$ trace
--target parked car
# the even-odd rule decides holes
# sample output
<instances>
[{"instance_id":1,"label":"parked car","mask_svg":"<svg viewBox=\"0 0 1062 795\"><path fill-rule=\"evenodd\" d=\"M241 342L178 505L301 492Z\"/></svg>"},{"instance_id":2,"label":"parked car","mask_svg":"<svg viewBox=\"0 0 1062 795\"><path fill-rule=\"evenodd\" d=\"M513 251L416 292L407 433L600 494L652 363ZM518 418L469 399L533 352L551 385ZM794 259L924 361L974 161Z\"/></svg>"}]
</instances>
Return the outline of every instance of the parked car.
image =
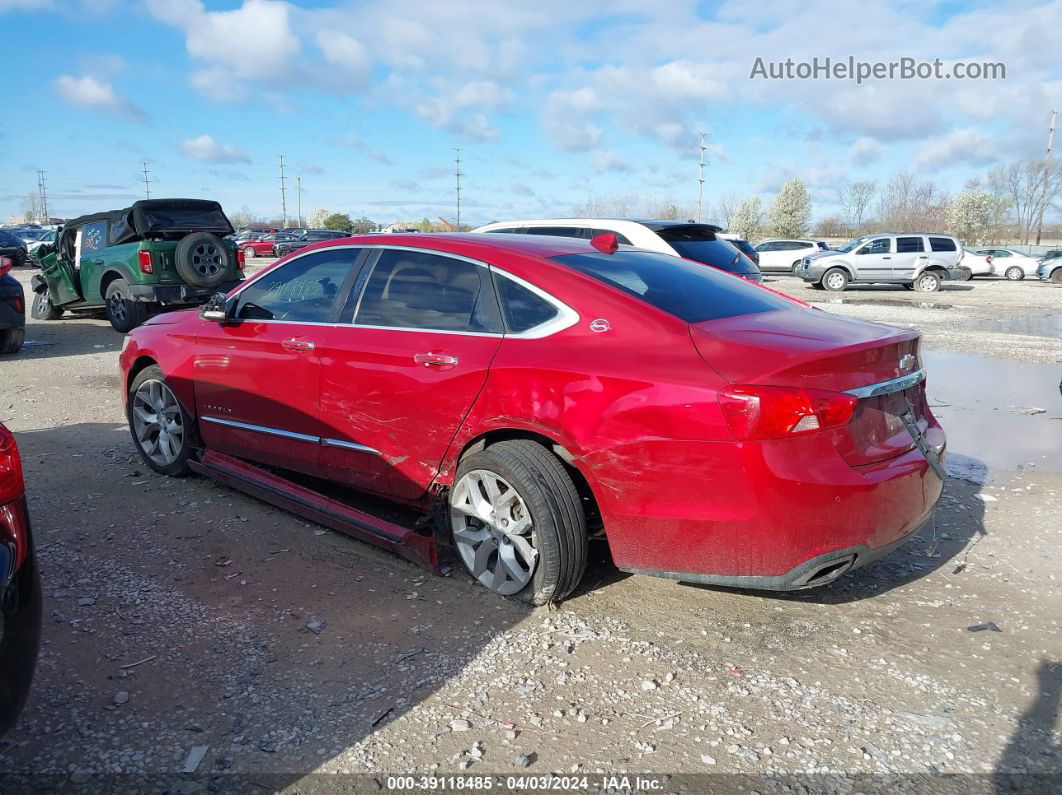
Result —
<instances>
[{"instance_id":1,"label":"parked car","mask_svg":"<svg viewBox=\"0 0 1062 795\"><path fill-rule=\"evenodd\" d=\"M471 231L475 233L546 235L577 238L587 240L604 233L615 234L618 243L685 258L723 270L751 281L762 282L762 275L754 262L731 243L719 236L721 228L714 225L668 220L598 219L540 219L487 224Z\"/></svg>"},{"instance_id":2,"label":"parked car","mask_svg":"<svg viewBox=\"0 0 1062 795\"><path fill-rule=\"evenodd\" d=\"M15 725L28 696L37 661L42 623L42 596L25 493L20 455L14 435L0 422L0 735Z\"/></svg>"},{"instance_id":3,"label":"parked car","mask_svg":"<svg viewBox=\"0 0 1062 795\"><path fill-rule=\"evenodd\" d=\"M990 267L989 273L1013 281L1018 281L1024 279L1026 275L1035 274L1039 261L1014 249L1003 248L977 249L974 253L977 257L986 259ZM976 267L973 262L967 263L964 257L964 264L968 264L974 271L974 275L982 275L976 272L983 269L978 261Z\"/></svg>"},{"instance_id":4,"label":"parked car","mask_svg":"<svg viewBox=\"0 0 1062 795\"><path fill-rule=\"evenodd\" d=\"M57 235L57 230L41 230L40 236L34 241L27 244L28 261L31 263L39 266L39 251L44 246L54 246Z\"/></svg>"},{"instance_id":5,"label":"parked car","mask_svg":"<svg viewBox=\"0 0 1062 795\"><path fill-rule=\"evenodd\" d=\"M1038 265L1036 272L1037 276L1042 280L1051 282L1055 284L1062 284L1062 256L1055 258L1044 258Z\"/></svg>"},{"instance_id":6,"label":"parked car","mask_svg":"<svg viewBox=\"0 0 1062 795\"><path fill-rule=\"evenodd\" d=\"M306 230L303 234L291 240L279 241L274 245L273 256L281 257L316 243L350 237L350 232L330 230Z\"/></svg>"},{"instance_id":7,"label":"parked car","mask_svg":"<svg viewBox=\"0 0 1062 795\"><path fill-rule=\"evenodd\" d=\"M280 233L264 235L252 241L244 241L239 244L240 248L244 255L245 259L252 259L257 256L274 256L274 247L277 242L282 242L296 239L293 235L289 235Z\"/></svg>"},{"instance_id":8,"label":"parked car","mask_svg":"<svg viewBox=\"0 0 1062 795\"><path fill-rule=\"evenodd\" d=\"M971 277L995 275L992 263L993 258L990 252L986 251L982 253L965 248L962 263L971 271Z\"/></svg>"},{"instance_id":9,"label":"parked car","mask_svg":"<svg viewBox=\"0 0 1062 795\"><path fill-rule=\"evenodd\" d=\"M717 236L728 241L752 260L754 264L759 265L760 254L750 242L730 233L719 233Z\"/></svg>"},{"instance_id":10,"label":"parked car","mask_svg":"<svg viewBox=\"0 0 1062 795\"><path fill-rule=\"evenodd\" d=\"M38 320L57 320L66 309L104 309L114 329L124 333L143 322L151 310L201 304L219 289L232 289L242 278L243 258L233 242L221 239L233 229L218 202L189 199L155 199L138 201L126 209L93 214L74 219L60 229L55 246L40 257L42 273L34 276L30 284L35 295L30 313Z\"/></svg>"},{"instance_id":11,"label":"parked car","mask_svg":"<svg viewBox=\"0 0 1062 795\"><path fill-rule=\"evenodd\" d=\"M15 354L22 348L24 341L25 313L25 296L21 283L9 274L14 264L11 257L0 257L0 354Z\"/></svg>"},{"instance_id":12,"label":"parked car","mask_svg":"<svg viewBox=\"0 0 1062 795\"><path fill-rule=\"evenodd\" d=\"M785 272L794 273L804 257L827 250L825 243L809 240L778 239L764 241L754 246L760 257L758 264L762 272Z\"/></svg>"},{"instance_id":13,"label":"parked car","mask_svg":"<svg viewBox=\"0 0 1062 795\"><path fill-rule=\"evenodd\" d=\"M971 272L960 265L963 255L963 250L958 240L952 236L916 233L868 235L853 239L841 248L807 256L801 262L796 274L815 288L841 292L851 283L895 283L916 291L927 292L937 291L944 280L965 281Z\"/></svg>"},{"instance_id":14,"label":"parked car","mask_svg":"<svg viewBox=\"0 0 1062 795\"><path fill-rule=\"evenodd\" d=\"M6 230L0 230L0 257L7 257L11 258L15 266L21 266L26 263L28 256L28 246L24 240L12 231Z\"/></svg>"},{"instance_id":15,"label":"parked car","mask_svg":"<svg viewBox=\"0 0 1062 795\"><path fill-rule=\"evenodd\" d=\"M265 270L200 309L152 319L131 333L120 358L121 388L134 444L148 467L163 474L203 473L438 569L438 547L449 541L472 577L492 591L538 604L564 599L583 577L589 536L603 535L620 569L696 582L781 590L821 585L896 548L927 522L942 489L944 436L925 400L918 331L836 316L708 267L667 254L617 245L612 233L589 240L511 234L366 235L313 246ZM404 504L428 518L409 527L369 515L307 484L306 475Z\"/></svg>"}]
</instances>

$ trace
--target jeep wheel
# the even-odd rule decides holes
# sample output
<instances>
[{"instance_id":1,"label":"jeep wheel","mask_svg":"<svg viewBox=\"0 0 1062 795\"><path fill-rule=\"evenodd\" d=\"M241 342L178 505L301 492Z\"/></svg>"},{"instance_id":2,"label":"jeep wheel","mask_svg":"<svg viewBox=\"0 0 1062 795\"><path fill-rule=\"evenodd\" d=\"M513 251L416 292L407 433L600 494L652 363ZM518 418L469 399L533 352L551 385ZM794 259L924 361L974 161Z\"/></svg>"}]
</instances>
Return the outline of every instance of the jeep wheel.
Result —
<instances>
[{"instance_id":1,"label":"jeep wheel","mask_svg":"<svg viewBox=\"0 0 1062 795\"><path fill-rule=\"evenodd\" d=\"M24 342L25 332L24 328L17 328L0 331L0 354L16 354L22 347Z\"/></svg>"},{"instance_id":2,"label":"jeep wheel","mask_svg":"<svg viewBox=\"0 0 1062 795\"><path fill-rule=\"evenodd\" d=\"M1006 269L1004 273L1004 279L1012 281L1019 281L1025 279L1025 272L1020 266L1011 266Z\"/></svg>"},{"instance_id":3,"label":"jeep wheel","mask_svg":"<svg viewBox=\"0 0 1062 795\"><path fill-rule=\"evenodd\" d=\"M834 268L827 271L822 278L822 284L824 288L829 291L844 291L849 283L849 277L846 271L840 268Z\"/></svg>"},{"instance_id":4,"label":"jeep wheel","mask_svg":"<svg viewBox=\"0 0 1062 795\"><path fill-rule=\"evenodd\" d=\"M179 476L189 473L187 462L195 450L191 444L192 422L165 381L161 368L153 364L138 373L129 390L127 414L131 434L139 454L149 467L160 475Z\"/></svg>"},{"instance_id":5,"label":"jeep wheel","mask_svg":"<svg viewBox=\"0 0 1062 795\"><path fill-rule=\"evenodd\" d=\"M148 308L146 304L135 300L132 295L127 282L121 278L113 280L108 286L105 297L107 317L114 329L119 332L124 334L143 323L148 318Z\"/></svg>"},{"instance_id":6,"label":"jeep wheel","mask_svg":"<svg viewBox=\"0 0 1062 795\"><path fill-rule=\"evenodd\" d=\"M188 283L197 287L210 288L215 287L224 281L231 265L229 252L220 238L208 232L196 232L186 236L178 243L175 253L175 263L179 276Z\"/></svg>"},{"instance_id":7,"label":"jeep wheel","mask_svg":"<svg viewBox=\"0 0 1062 795\"><path fill-rule=\"evenodd\" d=\"M449 499L451 528L456 552L474 579L493 592L540 606L562 600L577 586L585 571L588 545L585 514L575 485L560 460L545 448L529 439L500 442L465 458L459 465Z\"/></svg>"},{"instance_id":8,"label":"jeep wheel","mask_svg":"<svg viewBox=\"0 0 1062 795\"><path fill-rule=\"evenodd\" d=\"M31 306L31 317L38 320L47 321L58 319L62 314L62 310L53 305L46 288L36 293Z\"/></svg>"},{"instance_id":9,"label":"jeep wheel","mask_svg":"<svg viewBox=\"0 0 1062 795\"><path fill-rule=\"evenodd\" d=\"M917 277L913 283L913 290L920 292L934 292L940 290L941 278L937 273L930 271L926 271Z\"/></svg>"}]
</instances>

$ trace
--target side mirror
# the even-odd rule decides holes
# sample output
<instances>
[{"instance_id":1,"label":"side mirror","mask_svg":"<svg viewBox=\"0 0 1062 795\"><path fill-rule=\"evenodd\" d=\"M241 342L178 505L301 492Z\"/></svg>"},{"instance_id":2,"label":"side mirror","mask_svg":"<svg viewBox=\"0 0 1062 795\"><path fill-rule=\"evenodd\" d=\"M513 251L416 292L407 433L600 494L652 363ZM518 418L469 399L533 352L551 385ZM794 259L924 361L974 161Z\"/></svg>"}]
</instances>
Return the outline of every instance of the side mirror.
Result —
<instances>
[{"instance_id":1,"label":"side mirror","mask_svg":"<svg viewBox=\"0 0 1062 795\"><path fill-rule=\"evenodd\" d=\"M199 317L204 320L215 322L224 322L229 319L229 307L227 297L225 293L217 292L200 308Z\"/></svg>"}]
</instances>

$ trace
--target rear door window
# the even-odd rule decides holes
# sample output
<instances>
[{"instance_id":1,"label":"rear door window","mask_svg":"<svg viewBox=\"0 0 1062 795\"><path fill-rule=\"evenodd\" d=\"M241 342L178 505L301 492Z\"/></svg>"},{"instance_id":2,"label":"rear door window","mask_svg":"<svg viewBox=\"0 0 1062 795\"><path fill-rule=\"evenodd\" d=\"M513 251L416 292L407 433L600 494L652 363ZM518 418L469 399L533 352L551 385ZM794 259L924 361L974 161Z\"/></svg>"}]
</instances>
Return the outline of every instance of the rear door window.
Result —
<instances>
[{"instance_id":1,"label":"rear door window","mask_svg":"<svg viewBox=\"0 0 1062 795\"><path fill-rule=\"evenodd\" d=\"M796 308L795 303L743 280L736 279L714 270L664 254L627 250L612 254L596 253L563 255L552 259L689 323L763 312Z\"/></svg>"},{"instance_id":2,"label":"rear door window","mask_svg":"<svg viewBox=\"0 0 1062 795\"><path fill-rule=\"evenodd\" d=\"M930 237L929 239L932 251L936 252L951 251L956 251L957 247L955 242L952 238L936 237Z\"/></svg>"},{"instance_id":3,"label":"rear door window","mask_svg":"<svg viewBox=\"0 0 1062 795\"><path fill-rule=\"evenodd\" d=\"M753 261L728 241L717 237L709 227L687 226L667 227L656 232L682 257L709 265L734 274L754 274L760 272Z\"/></svg>"},{"instance_id":4,"label":"rear door window","mask_svg":"<svg viewBox=\"0 0 1062 795\"><path fill-rule=\"evenodd\" d=\"M367 326L440 331L501 333L501 323L494 293L486 279L484 268L466 260L426 252L391 249L384 249L375 263L357 307L353 323Z\"/></svg>"},{"instance_id":5,"label":"rear door window","mask_svg":"<svg viewBox=\"0 0 1062 795\"><path fill-rule=\"evenodd\" d=\"M919 237L900 237L896 239L897 245L897 253L903 253L924 252L924 247L923 239Z\"/></svg>"}]
</instances>

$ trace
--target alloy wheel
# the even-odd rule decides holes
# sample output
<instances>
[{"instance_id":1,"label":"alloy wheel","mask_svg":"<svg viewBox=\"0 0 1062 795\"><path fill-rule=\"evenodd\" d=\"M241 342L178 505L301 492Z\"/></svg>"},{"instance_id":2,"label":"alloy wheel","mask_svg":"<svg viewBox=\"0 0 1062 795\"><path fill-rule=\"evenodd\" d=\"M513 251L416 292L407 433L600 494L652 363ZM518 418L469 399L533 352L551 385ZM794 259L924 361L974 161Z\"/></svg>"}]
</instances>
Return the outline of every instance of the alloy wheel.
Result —
<instances>
[{"instance_id":1,"label":"alloy wheel","mask_svg":"<svg viewBox=\"0 0 1062 795\"><path fill-rule=\"evenodd\" d=\"M200 274L205 277L210 277L217 273L221 270L221 254L217 247L211 243L201 243L193 248L191 258L193 268Z\"/></svg>"},{"instance_id":2,"label":"alloy wheel","mask_svg":"<svg viewBox=\"0 0 1062 795\"><path fill-rule=\"evenodd\" d=\"M453 488L450 500L451 525L458 553L473 577L490 590L503 595L517 594L531 581L538 559L538 552L532 517L522 497L505 479L488 470L474 470L465 474Z\"/></svg>"},{"instance_id":3,"label":"alloy wheel","mask_svg":"<svg viewBox=\"0 0 1062 795\"><path fill-rule=\"evenodd\" d=\"M938 285L938 281L936 277L928 274L925 274L918 279L915 283L915 287L917 291L931 292L935 291Z\"/></svg>"},{"instance_id":4,"label":"alloy wheel","mask_svg":"<svg viewBox=\"0 0 1062 795\"><path fill-rule=\"evenodd\" d=\"M131 408L133 427L136 438L144 453L150 460L161 466L166 466L175 462L183 449L185 432L181 410L173 393L165 383L156 379L150 379L143 382L133 395Z\"/></svg>"},{"instance_id":5,"label":"alloy wheel","mask_svg":"<svg viewBox=\"0 0 1062 795\"><path fill-rule=\"evenodd\" d=\"M1020 268L1016 266L1012 266L1006 270L1004 275L1007 280L1018 281L1024 279L1024 271Z\"/></svg>"},{"instance_id":6,"label":"alloy wheel","mask_svg":"<svg viewBox=\"0 0 1062 795\"><path fill-rule=\"evenodd\" d=\"M843 275L835 272L828 275L826 284L828 288L835 290L839 290L845 286L845 279Z\"/></svg>"},{"instance_id":7,"label":"alloy wheel","mask_svg":"<svg viewBox=\"0 0 1062 795\"><path fill-rule=\"evenodd\" d=\"M126 319L127 310L124 299L119 292L114 292L109 299L109 310L112 318L119 323L123 323Z\"/></svg>"},{"instance_id":8,"label":"alloy wheel","mask_svg":"<svg viewBox=\"0 0 1062 795\"><path fill-rule=\"evenodd\" d=\"M48 296L46 291L39 292L36 298L37 310L42 316L48 313L50 304L50 299Z\"/></svg>"}]
</instances>

